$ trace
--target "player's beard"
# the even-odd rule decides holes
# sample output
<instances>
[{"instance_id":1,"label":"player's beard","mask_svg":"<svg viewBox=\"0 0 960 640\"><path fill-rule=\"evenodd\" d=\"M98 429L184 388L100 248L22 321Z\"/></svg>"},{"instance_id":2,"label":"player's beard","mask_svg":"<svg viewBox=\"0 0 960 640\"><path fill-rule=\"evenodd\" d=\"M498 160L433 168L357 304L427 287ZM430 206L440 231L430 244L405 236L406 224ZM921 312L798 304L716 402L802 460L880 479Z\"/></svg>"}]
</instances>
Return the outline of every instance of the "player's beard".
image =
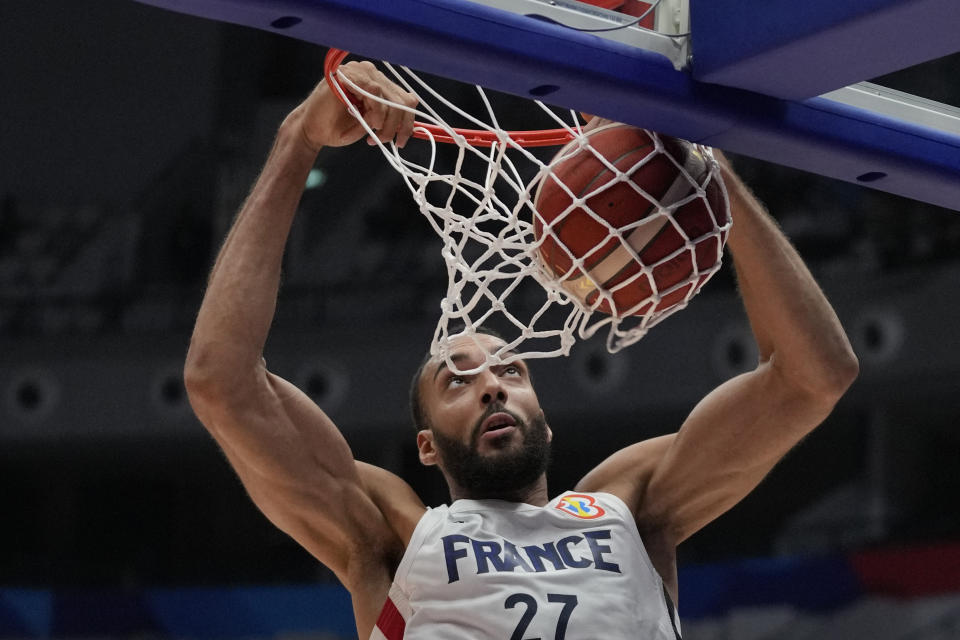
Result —
<instances>
[{"instance_id":1,"label":"player's beard","mask_svg":"<svg viewBox=\"0 0 960 640\"><path fill-rule=\"evenodd\" d=\"M444 435L433 429L434 443L446 473L468 498L477 499L493 498L510 499L534 484L547 469L550 459L550 444L545 418L542 411L528 423L501 407L490 407L474 428L469 445ZM508 449L486 454L479 453L480 426L486 417L499 412L508 413L514 420L522 438L520 445L509 445Z\"/></svg>"}]
</instances>

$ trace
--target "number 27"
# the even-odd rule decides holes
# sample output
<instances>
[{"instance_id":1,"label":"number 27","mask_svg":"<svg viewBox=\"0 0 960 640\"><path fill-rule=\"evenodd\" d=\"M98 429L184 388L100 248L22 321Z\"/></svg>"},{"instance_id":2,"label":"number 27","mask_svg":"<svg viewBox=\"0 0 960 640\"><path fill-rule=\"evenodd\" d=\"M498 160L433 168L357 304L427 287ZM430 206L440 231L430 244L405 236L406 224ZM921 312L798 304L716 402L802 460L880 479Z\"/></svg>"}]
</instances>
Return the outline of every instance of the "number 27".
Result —
<instances>
[{"instance_id":1,"label":"number 27","mask_svg":"<svg viewBox=\"0 0 960 640\"><path fill-rule=\"evenodd\" d=\"M505 609L512 609L518 604L525 604L525 610L509 640L541 640L540 638L532 639L524 639L523 635L535 616L538 608L537 601L532 595L524 593L517 593L509 596L504 603ZM554 640L564 640L569 619L572 612L578 603L577 595L557 594L547 594L547 601L551 603L562 603L563 607L558 618Z\"/></svg>"}]
</instances>

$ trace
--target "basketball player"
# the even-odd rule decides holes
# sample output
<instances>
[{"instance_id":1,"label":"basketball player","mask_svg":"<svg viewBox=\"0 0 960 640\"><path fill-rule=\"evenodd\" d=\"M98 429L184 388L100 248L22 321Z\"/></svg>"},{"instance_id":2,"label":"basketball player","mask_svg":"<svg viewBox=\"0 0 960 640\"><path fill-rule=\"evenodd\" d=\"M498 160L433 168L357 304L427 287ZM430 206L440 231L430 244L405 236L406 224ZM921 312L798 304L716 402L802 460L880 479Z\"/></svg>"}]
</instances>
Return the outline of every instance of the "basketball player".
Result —
<instances>
[{"instance_id":1,"label":"basketball player","mask_svg":"<svg viewBox=\"0 0 960 640\"><path fill-rule=\"evenodd\" d=\"M322 410L293 385L268 371L261 355L274 312L284 246L308 174L321 147L351 144L366 135L323 82L283 122L264 168L219 253L196 323L184 372L192 407L226 454L253 500L267 517L334 572L351 593L359 637L457 640L679 638L675 549L685 539L737 503L756 486L786 452L826 417L857 374L858 364L838 319L796 252L724 160L722 171L730 192L734 225L729 240L743 300L759 347L759 366L721 385L697 405L676 433L640 442L614 453L570 490L550 499L544 473L552 434L524 363L496 366L478 375L456 375L442 362L428 359L417 373L412 389L420 460L443 471L453 503L428 510L404 480L384 470L355 460L343 436ZM365 118L382 140L406 144L413 127L411 114L364 100ZM367 63L350 63L342 69L360 87L411 107L416 101ZM503 344L497 337L452 338L453 360L465 369L482 362L483 351Z\"/></svg>"}]
</instances>

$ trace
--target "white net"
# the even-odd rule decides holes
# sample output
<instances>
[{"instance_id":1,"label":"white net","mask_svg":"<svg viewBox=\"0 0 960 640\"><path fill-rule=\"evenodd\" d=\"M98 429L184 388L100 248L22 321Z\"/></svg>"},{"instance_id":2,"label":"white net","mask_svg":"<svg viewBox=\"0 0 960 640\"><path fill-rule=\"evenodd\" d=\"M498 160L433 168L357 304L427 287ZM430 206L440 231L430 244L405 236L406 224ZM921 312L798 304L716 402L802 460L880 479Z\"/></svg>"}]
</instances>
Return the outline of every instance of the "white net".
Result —
<instances>
[{"instance_id":1,"label":"white net","mask_svg":"<svg viewBox=\"0 0 960 640\"><path fill-rule=\"evenodd\" d=\"M454 105L410 69L384 63L385 71L401 86L418 96L416 137L402 150L392 143L377 143L389 163L400 173L423 214L442 241L448 282L430 352L445 359L452 370L467 374L516 360L567 355L577 339L587 339L606 328L606 348L613 353L641 339L652 326L684 307L719 268L730 222L726 192L711 150L639 129L596 119L584 126L574 110L563 115L538 101L533 102L569 142L547 154L517 142L519 136L502 128L488 91L475 86L481 116ZM449 355L450 338L462 334L475 337L478 327L494 328L506 342L475 369L459 370ZM370 95L337 70L335 88L373 138L377 138L350 100L347 93L385 102L381 97ZM494 141L487 147L447 123L452 119L490 135Z\"/></svg>"}]
</instances>

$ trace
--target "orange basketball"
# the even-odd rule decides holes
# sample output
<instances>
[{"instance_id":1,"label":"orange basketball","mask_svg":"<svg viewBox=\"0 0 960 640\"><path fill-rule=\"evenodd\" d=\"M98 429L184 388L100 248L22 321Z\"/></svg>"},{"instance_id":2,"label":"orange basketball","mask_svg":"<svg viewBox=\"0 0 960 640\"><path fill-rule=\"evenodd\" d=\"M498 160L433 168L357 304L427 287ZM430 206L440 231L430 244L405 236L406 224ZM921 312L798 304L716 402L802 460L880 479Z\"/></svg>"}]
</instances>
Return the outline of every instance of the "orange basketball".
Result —
<instances>
[{"instance_id":1,"label":"orange basketball","mask_svg":"<svg viewBox=\"0 0 960 640\"><path fill-rule=\"evenodd\" d=\"M590 307L603 295L596 309L620 317L664 312L688 299L708 280L719 264L726 239L727 208L725 194L718 177L711 177L709 163L693 144L660 135L664 150L659 153L648 131L626 125L603 126L588 133L589 146L574 151L569 144L557 157L567 154L539 184L534 203L537 213L534 230L543 264L568 292ZM582 269L574 265L574 258L583 258ZM616 169L612 171L600 156Z\"/></svg>"}]
</instances>

